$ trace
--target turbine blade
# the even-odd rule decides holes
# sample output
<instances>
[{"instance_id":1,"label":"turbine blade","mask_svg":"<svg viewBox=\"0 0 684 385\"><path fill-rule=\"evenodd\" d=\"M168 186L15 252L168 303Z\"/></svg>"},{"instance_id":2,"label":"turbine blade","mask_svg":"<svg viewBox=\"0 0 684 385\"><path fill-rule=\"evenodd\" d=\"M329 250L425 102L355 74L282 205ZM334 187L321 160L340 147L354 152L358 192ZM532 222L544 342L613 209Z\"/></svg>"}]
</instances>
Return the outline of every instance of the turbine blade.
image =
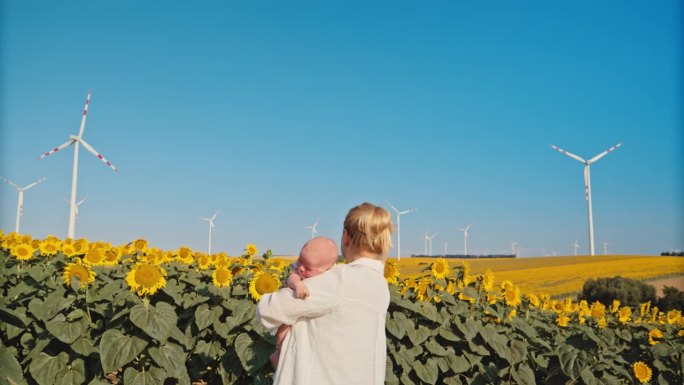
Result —
<instances>
[{"instance_id":1,"label":"turbine blade","mask_svg":"<svg viewBox=\"0 0 684 385\"><path fill-rule=\"evenodd\" d=\"M552 148L582 163L583 163L587 162L582 158L578 156L568 152L554 145L551 145Z\"/></svg>"},{"instance_id":2,"label":"turbine blade","mask_svg":"<svg viewBox=\"0 0 684 385\"><path fill-rule=\"evenodd\" d=\"M18 190L20 190L20 187L14 183L8 180L9 179L2 178L2 180L9 184Z\"/></svg>"},{"instance_id":3,"label":"turbine blade","mask_svg":"<svg viewBox=\"0 0 684 385\"><path fill-rule=\"evenodd\" d=\"M593 158L588 161L589 163L593 163L597 161L609 153L613 151L622 145L622 142L619 143L605 151L599 154Z\"/></svg>"},{"instance_id":4,"label":"turbine blade","mask_svg":"<svg viewBox=\"0 0 684 385\"><path fill-rule=\"evenodd\" d=\"M89 105L89 103L91 96L91 91L89 91L87 97L83 113L78 138L82 138L84 132L86 117Z\"/></svg>"},{"instance_id":5,"label":"turbine blade","mask_svg":"<svg viewBox=\"0 0 684 385\"><path fill-rule=\"evenodd\" d=\"M79 142L89 151L101 160L108 166L114 170L114 171L118 171L118 169L111 163L107 160L92 147L86 142L82 139L79 139Z\"/></svg>"},{"instance_id":6,"label":"turbine blade","mask_svg":"<svg viewBox=\"0 0 684 385\"><path fill-rule=\"evenodd\" d=\"M34 182L23 188L22 189L23 191L27 190L44 181L47 178L42 178Z\"/></svg>"},{"instance_id":7,"label":"turbine blade","mask_svg":"<svg viewBox=\"0 0 684 385\"><path fill-rule=\"evenodd\" d=\"M589 187L588 183L589 177L589 169L588 165L584 167L584 171L585 189L585 198L588 202L589 198Z\"/></svg>"},{"instance_id":8,"label":"turbine blade","mask_svg":"<svg viewBox=\"0 0 684 385\"><path fill-rule=\"evenodd\" d=\"M41 159L53 154L56 152L61 150L76 142L74 140L70 139L70 140L63 144L45 153L38 158Z\"/></svg>"}]
</instances>

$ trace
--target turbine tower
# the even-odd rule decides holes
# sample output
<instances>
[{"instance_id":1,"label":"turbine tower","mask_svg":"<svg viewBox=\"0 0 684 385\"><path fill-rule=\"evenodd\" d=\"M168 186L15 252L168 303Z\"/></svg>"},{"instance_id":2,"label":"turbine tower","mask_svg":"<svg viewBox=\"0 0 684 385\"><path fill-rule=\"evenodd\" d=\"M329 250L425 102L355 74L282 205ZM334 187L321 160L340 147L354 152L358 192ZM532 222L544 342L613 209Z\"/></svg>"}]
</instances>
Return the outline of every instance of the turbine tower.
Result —
<instances>
[{"instance_id":1,"label":"turbine tower","mask_svg":"<svg viewBox=\"0 0 684 385\"><path fill-rule=\"evenodd\" d=\"M76 218L77 222L79 218L79 206L85 202L89 196L87 194L85 197L76 203ZM64 197L64 201L70 204L71 202L65 198Z\"/></svg>"},{"instance_id":2,"label":"turbine tower","mask_svg":"<svg viewBox=\"0 0 684 385\"><path fill-rule=\"evenodd\" d=\"M47 179L44 177L24 187L21 187L11 181L7 179L3 178L1 179L16 189L18 193L17 211L16 215L15 230L16 233L19 233L20 225L20 219L23 214L23 196L24 192L42 182Z\"/></svg>"},{"instance_id":3,"label":"turbine tower","mask_svg":"<svg viewBox=\"0 0 684 385\"><path fill-rule=\"evenodd\" d=\"M447 251L447 243L445 240L444 247L444 256L446 259L447 254L448 256Z\"/></svg>"},{"instance_id":4,"label":"turbine tower","mask_svg":"<svg viewBox=\"0 0 684 385\"><path fill-rule=\"evenodd\" d=\"M464 256L468 255L467 252L467 244L468 232L472 224L470 224L465 228L457 228L458 231L463 231L464 235Z\"/></svg>"},{"instance_id":5,"label":"turbine tower","mask_svg":"<svg viewBox=\"0 0 684 385\"><path fill-rule=\"evenodd\" d=\"M511 241L512 254L517 257L516 246L520 243L512 241Z\"/></svg>"},{"instance_id":6,"label":"turbine tower","mask_svg":"<svg viewBox=\"0 0 684 385\"><path fill-rule=\"evenodd\" d=\"M432 242L433 238L437 235L436 233L428 237L426 232L426 237L428 242L429 248L428 247L429 254L427 255L432 256Z\"/></svg>"},{"instance_id":7,"label":"turbine tower","mask_svg":"<svg viewBox=\"0 0 684 385\"><path fill-rule=\"evenodd\" d=\"M427 256L428 250L428 238L429 240L428 234L426 231L425 234L420 238L424 240L424 251L423 255Z\"/></svg>"},{"instance_id":8,"label":"turbine tower","mask_svg":"<svg viewBox=\"0 0 684 385\"><path fill-rule=\"evenodd\" d=\"M578 254L579 245L578 244L578 240L575 240L574 247L574 255L577 256Z\"/></svg>"},{"instance_id":9,"label":"turbine tower","mask_svg":"<svg viewBox=\"0 0 684 385\"><path fill-rule=\"evenodd\" d=\"M607 245L610 245L610 243L604 241L603 243L604 255L607 255Z\"/></svg>"},{"instance_id":10,"label":"turbine tower","mask_svg":"<svg viewBox=\"0 0 684 385\"><path fill-rule=\"evenodd\" d=\"M401 255L400 251L401 249L400 238L401 240L400 233L400 219L401 215L407 214L417 210L418 209L414 208L408 210L400 211L395 207L388 201L388 205L395 211L397 219L397 260L400 260Z\"/></svg>"},{"instance_id":11,"label":"turbine tower","mask_svg":"<svg viewBox=\"0 0 684 385\"><path fill-rule=\"evenodd\" d=\"M613 151L622 145L622 143L618 143L618 144L588 160L585 160L578 156L568 152L554 145L551 145L552 148L584 164L585 193L585 197L587 202L588 210L589 234L590 255L595 256L593 223L592 211L591 192L590 169L590 165L596 162L609 153Z\"/></svg>"},{"instance_id":12,"label":"turbine tower","mask_svg":"<svg viewBox=\"0 0 684 385\"><path fill-rule=\"evenodd\" d=\"M119 171L113 164L108 161L84 140L83 137L86 119L91 93L89 91L86 101L82 117L78 136L72 135L69 136L69 141L47 152L40 156L40 159L44 158L52 154L69 146L73 145L74 151L74 155L72 175L72 185L70 201L70 210L67 237L74 239L75 229L75 221L77 208L76 204L78 169L78 164L79 144L83 145L85 149L90 152L102 161L108 166L115 171Z\"/></svg>"},{"instance_id":13,"label":"turbine tower","mask_svg":"<svg viewBox=\"0 0 684 385\"><path fill-rule=\"evenodd\" d=\"M316 220L316 222L311 226L306 226L305 229L311 229L312 233L311 236L312 240L317 234L317 232L316 227L319 221L320 220Z\"/></svg>"},{"instance_id":14,"label":"turbine tower","mask_svg":"<svg viewBox=\"0 0 684 385\"><path fill-rule=\"evenodd\" d=\"M211 218L201 217L198 219L208 221L209 225L208 247L208 251L207 254L211 255L212 236L212 232L215 232L215 229L214 220L217 216L220 211L220 209L216 211L216 212Z\"/></svg>"}]
</instances>

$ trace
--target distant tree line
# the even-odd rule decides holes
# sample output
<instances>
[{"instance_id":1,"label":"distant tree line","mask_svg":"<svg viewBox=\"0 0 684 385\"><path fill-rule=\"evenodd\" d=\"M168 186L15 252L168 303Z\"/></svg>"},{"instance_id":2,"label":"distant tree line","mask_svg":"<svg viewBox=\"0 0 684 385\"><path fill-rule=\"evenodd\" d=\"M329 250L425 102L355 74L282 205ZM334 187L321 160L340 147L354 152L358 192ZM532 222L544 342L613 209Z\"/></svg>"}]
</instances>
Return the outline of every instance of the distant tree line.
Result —
<instances>
[{"instance_id":1,"label":"distant tree line","mask_svg":"<svg viewBox=\"0 0 684 385\"><path fill-rule=\"evenodd\" d=\"M516 255L512 254L504 254L474 255L451 254L443 255L444 254L430 256L418 254L419 255L412 254L411 257L422 258L431 258L438 257L458 259L477 259L500 258L516 258Z\"/></svg>"},{"instance_id":2,"label":"distant tree line","mask_svg":"<svg viewBox=\"0 0 684 385\"><path fill-rule=\"evenodd\" d=\"M661 252L661 256L684 256L684 251L681 251L677 250L675 251L669 251Z\"/></svg>"},{"instance_id":3,"label":"distant tree line","mask_svg":"<svg viewBox=\"0 0 684 385\"><path fill-rule=\"evenodd\" d=\"M657 306L661 311L676 310L680 310L684 309L684 292L681 291L674 287L665 286L663 290L663 297L656 298L656 291L655 287L634 279L626 278L619 276L614 277L593 279L585 281L582 292L578 297L579 300L585 300L590 303L598 301L607 306L611 305L613 300L619 300L622 305L636 307L643 303L650 301L653 306Z\"/></svg>"}]
</instances>

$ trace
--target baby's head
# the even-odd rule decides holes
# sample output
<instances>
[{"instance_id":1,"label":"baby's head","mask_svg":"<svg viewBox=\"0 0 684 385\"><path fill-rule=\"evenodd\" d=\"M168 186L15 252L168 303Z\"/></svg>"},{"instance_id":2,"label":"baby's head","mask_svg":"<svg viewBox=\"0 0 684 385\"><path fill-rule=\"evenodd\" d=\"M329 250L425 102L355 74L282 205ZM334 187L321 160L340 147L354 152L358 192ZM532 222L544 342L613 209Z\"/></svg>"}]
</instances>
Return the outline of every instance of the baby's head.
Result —
<instances>
[{"instance_id":1,"label":"baby's head","mask_svg":"<svg viewBox=\"0 0 684 385\"><path fill-rule=\"evenodd\" d=\"M322 237L317 237L310 240L302 247L296 264L299 275L303 278L309 278L320 274L328 270L337 262L338 252L335 242L328 238Z\"/></svg>"}]
</instances>

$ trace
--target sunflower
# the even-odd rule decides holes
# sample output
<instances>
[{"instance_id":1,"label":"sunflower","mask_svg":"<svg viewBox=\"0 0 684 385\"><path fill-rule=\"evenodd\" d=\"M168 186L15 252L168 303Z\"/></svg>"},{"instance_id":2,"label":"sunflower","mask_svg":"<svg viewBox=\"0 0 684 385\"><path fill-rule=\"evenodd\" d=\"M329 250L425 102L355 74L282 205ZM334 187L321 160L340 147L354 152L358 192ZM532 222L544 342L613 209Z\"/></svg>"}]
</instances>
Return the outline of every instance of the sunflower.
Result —
<instances>
[{"instance_id":1,"label":"sunflower","mask_svg":"<svg viewBox=\"0 0 684 385\"><path fill-rule=\"evenodd\" d=\"M388 284L397 285L400 274L399 270L398 270L396 262L389 260L385 260L384 271L384 277Z\"/></svg>"},{"instance_id":2,"label":"sunflower","mask_svg":"<svg viewBox=\"0 0 684 385\"><path fill-rule=\"evenodd\" d=\"M513 283L509 280L503 280L501 284L501 288L502 290L506 290L513 286Z\"/></svg>"},{"instance_id":3,"label":"sunflower","mask_svg":"<svg viewBox=\"0 0 684 385\"><path fill-rule=\"evenodd\" d=\"M571 319L567 316L563 314L561 314L557 317L556 321L557 325L561 327L567 327L570 320Z\"/></svg>"},{"instance_id":4,"label":"sunflower","mask_svg":"<svg viewBox=\"0 0 684 385\"><path fill-rule=\"evenodd\" d=\"M455 282L450 282L447 284L446 291L447 293L453 296L454 294L455 296L456 286L454 283Z\"/></svg>"},{"instance_id":5,"label":"sunflower","mask_svg":"<svg viewBox=\"0 0 684 385\"><path fill-rule=\"evenodd\" d=\"M607 325L607 320L604 316L604 318L599 319L597 323L597 326L601 329L605 328Z\"/></svg>"},{"instance_id":6,"label":"sunflower","mask_svg":"<svg viewBox=\"0 0 684 385\"><path fill-rule=\"evenodd\" d=\"M212 275L212 281L215 286L220 287L225 287L229 286L232 281L233 277L231 271L227 267L223 266L224 267L219 267L215 269Z\"/></svg>"},{"instance_id":7,"label":"sunflower","mask_svg":"<svg viewBox=\"0 0 684 385\"><path fill-rule=\"evenodd\" d=\"M618 319L620 323L624 325L625 324L629 322L631 318L631 308L626 306L621 308L620 309L618 315Z\"/></svg>"},{"instance_id":8,"label":"sunflower","mask_svg":"<svg viewBox=\"0 0 684 385\"><path fill-rule=\"evenodd\" d=\"M281 272L288 266L288 263L284 260L280 258L271 258L267 260L266 265L267 268Z\"/></svg>"},{"instance_id":9,"label":"sunflower","mask_svg":"<svg viewBox=\"0 0 684 385\"><path fill-rule=\"evenodd\" d=\"M153 264L138 262L126 276L126 281L130 287L132 292L136 291L139 296L147 294L156 294L157 290L166 286L166 281L164 277L166 276L166 271L160 266Z\"/></svg>"},{"instance_id":10,"label":"sunflower","mask_svg":"<svg viewBox=\"0 0 684 385\"><path fill-rule=\"evenodd\" d=\"M135 251L143 252L147 252L148 248L148 244L147 240L143 239L138 239L132 242L132 246Z\"/></svg>"},{"instance_id":11,"label":"sunflower","mask_svg":"<svg viewBox=\"0 0 684 385\"><path fill-rule=\"evenodd\" d=\"M428 278L422 278L417 284L415 288L414 288L416 295L416 299L420 301L425 301L429 300L427 290L428 292L428 287L431 282L432 281Z\"/></svg>"},{"instance_id":12,"label":"sunflower","mask_svg":"<svg viewBox=\"0 0 684 385\"><path fill-rule=\"evenodd\" d=\"M78 279L80 287L84 287L93 282L95 278L95 274L87 265L83 264L81 259L77 258L75 263L69 263L65 268L63 274L63 280L66 285L73 288L73 280Z\"/></svg>"},{"instance_id":13,"label":"sunflower","mask_svg":"<svg viewBox=\"0 0 684 385\"><path fill-rule=\"evenodd\" d=\"M521 297L519 287L515 286L512 287L504 291L504 295L505 303L509 306L516 306L520 304L521 302Z\"/></svg>"},{"instance_id":14,"label":"sunflower","mask_svg":"<svg viewBox=\"0 0 684 385\"><path fill-rule=\"evenodd\" d=\"M10 250L11 255L15 257L20 260L27 260L31 259L33 255L36 250L30 243L20 243L13 246Z\"/></svg>"},{"instance_id":15,"label":"sunflower","mask_svg":"<svg viewBox=\"0 0 684 385\"><path fill-rule=\"evenodd\" d=\"M73 257L77 255L77 251L73 244L74 243L63 243L62 246L62 252L65 256L69 257Z\"/></svg>"},{"instance_id":16,"label":"sunflower","mask_svg":"<svg viewBox=\"0 0 684 385\"><path fill-rule=\"evenodd\" d=\"M494 286L494 275L491 269L487 269L480 277L481 287L480 286L481 291L486 292L488 292L492 290Z\"/></svg>"},{"instance_id":17,"label":"sunflower","mask_svg":"<svg viewBox=\"0 0 684 385\"><path fill-rule=\"evenodd\" d=\"M616 299L615 298L612 302L610 310L611 313L617 313L620 307L620 301Z\"/></svg>"},{"instance_id":18,"label":"sunflower","mask_svg":"<svg viewBox=\"0 0 684 385\"><path fill-rule=\"evenodd\" d=\"M61 249L61 242L56 237L52 236L48 236L46 239L40 242L39 248L42 255L53 256L57 254Z\"/></svg>"},{"instance_id":19,"label":"sunflower","mask_svg":"<svg viewBox=\"0 0 684 385\"><path fill-rule=\"evenodd\" d=\"M85 265L93 266L99 266L104 264L104 254L101 248L93 247L86 254L84 258Z\"/></svg>"},{"instance_id":20,"label":"sunflower","mask_svg":"<svg viewBox=\"0 0 684 385\"><path fill-rule=\"evenodd\" d=\"M532 294L527 294L529 295L526 295L531 306L535 307L539 307L540 303L540 301L538 297L536 295Z\"/></svg>"},{"instance_id":21,"label":"sunflower","mask_svg":"<svg viewBox=\"0 0 684 385\"><path fill-rule=\"evenodd\" d=\"M462 263L461 279L464 285L468 285L469 284L471 280L470 275L470 266L467 262L463 261L462 262Z\"/></svg>"},{"instance_id":22,"label":"sunflower","mask_svg":"<svg viewBox=\"0 0 684 385\"><path fill-rule=\"evenodd\" d=\"M440 257L433 262L431 266L432 276L436 279L444 279L450 274L450 270L448 262L444 258Z\"/></svg>"},{"instance_id":23,"label":"sunflower","mask_svg":"<svg viewBox=\"0 0 684 385\"><path fill-rule=\"evenodd\" d=\"M253 244L251 244L251 243L247 245L245 251L247 255L252 256L256 255L258 252L258 251L257 247Z\"/></svg>"},{"instance_id":24,"label":"sunflower","mask_svg":"<svg viewBox=\"0 0 684 385\"><path fill-rule=\"evenodd\" d=\"M118 263L121 256L121 249L117 247L113 247L108 249L104 251L104 254L103 265L108 266L116 266Z\"/></svg>"},{"instance_id":25,"label":"sunflower","mask_svg":"<svg viewBox=\"0 0 684 385\"><path fill-rule=\"evenodd\" d=\"M508 313L507 318L509 320L511 320L517 316L517 309L513 309Z\"/></svg>"},{"instance_id":26,"label":"sunflower","mask_svg":"<svg viewBox=\"0 0 684 385\"><path fill-rule=\"evenodd\" d=\"M211 264L211 257L204 253L201 253L196 256L198 265L201 270L205 270L209 268Z\"/></svg>"},{"instance_id":27,"label":"sunflower","mask_svg":"<svg viewBox=\"0 0 684 385\"><path fill-rule=\"evenodd\" d=\"M84 238L80 238L82 239L75 240L73 243L74 248L77 255L81 255L86 254L89 249L89 241Z\"/></svg>"},{"instance_id":28,"label":"sunflower","mask_svg":"<svg viewBox=\"0 0 684 385\"><path fill-rule=\"evenodd\" d=\"M459 299L465 301L467 301L472 304L475 302L475 299L471 297L468 296L462 292L460 292L458 296Z\"/></svg>"},{"instance_id":29,"label":"sunflower","mask_svg":"<svg viewBox=\"0 0 684 385\"><path fill-rule=\"evenodd\" d=\"M652 375L652 371L650 367L645 363L641 361L638 361L633 364L633 371L635 376L641 383L645 383L651 380Z\"/></svg>"},{"instance_id":30,"label":"sunflower","mask_svg":"<svg viewBox=\"0 0 684 385\"><path fill-rule=\"evenodd\" d=\"M676 324L678 323L681 316L681 311L679 310L670 310L667 314L667 323L670 324Z\"/></svg>"},{"instance_id":31,"label":"sunflower","mask_svg":"<svg viewBox=\"0 0 684 385\"><path fill-rule=\"evenodd\" d=\"M271 293L277 291L281 286L281 282L276 275L261 271L255 274L253 278L250 282L249 288L249 292L253 299L257 301L265 294Z\"/></svg>"},{"instance_id":32,"label":"sunflower","mask_svg":"<svg viewBox=\"0 0 684 385\"><path fill-rule=\"evenodd\" d=\"M192 251L189 247L183 246L178 249L177 254L177 260L181 262L182 263L190 265L194 262L193 252Z\"/></svg>"},{"instance_id":33,"label":"sunflower","mask_svg":"<svg viewBox=\"0 0 684 385\"><path fill-rule=\"evenodd\" d=\"M488 293L487 293L485 298L487 302L491 305L495 304L497 302L498 298L497 294L492 292Z\"/></svg>"},{"instance_id":34,"label":"sunflower","mask_svg":"<svg viewBox=\"0 0 684 385\"><path fill-rule=\"evenodd\" d=\"M649 340L648 340L650 345L654 345L662 341L658 341L658 340L663 338L663 333L657 328L653 328L655 329L650 330L648 334Z\"/></svg>"},{"instance_id":35,"label":"sunflower","mask_svg":"<svg viewBox=\"0 0 684 385\"><path fill-rule=\"evenodd\" d=\"M591 311L591 316L595 319L599 319L604 317L605 315L605 305L604 305L600 302L597 301L592 304L590 311Z\"/></svg>"}]
</instances>

